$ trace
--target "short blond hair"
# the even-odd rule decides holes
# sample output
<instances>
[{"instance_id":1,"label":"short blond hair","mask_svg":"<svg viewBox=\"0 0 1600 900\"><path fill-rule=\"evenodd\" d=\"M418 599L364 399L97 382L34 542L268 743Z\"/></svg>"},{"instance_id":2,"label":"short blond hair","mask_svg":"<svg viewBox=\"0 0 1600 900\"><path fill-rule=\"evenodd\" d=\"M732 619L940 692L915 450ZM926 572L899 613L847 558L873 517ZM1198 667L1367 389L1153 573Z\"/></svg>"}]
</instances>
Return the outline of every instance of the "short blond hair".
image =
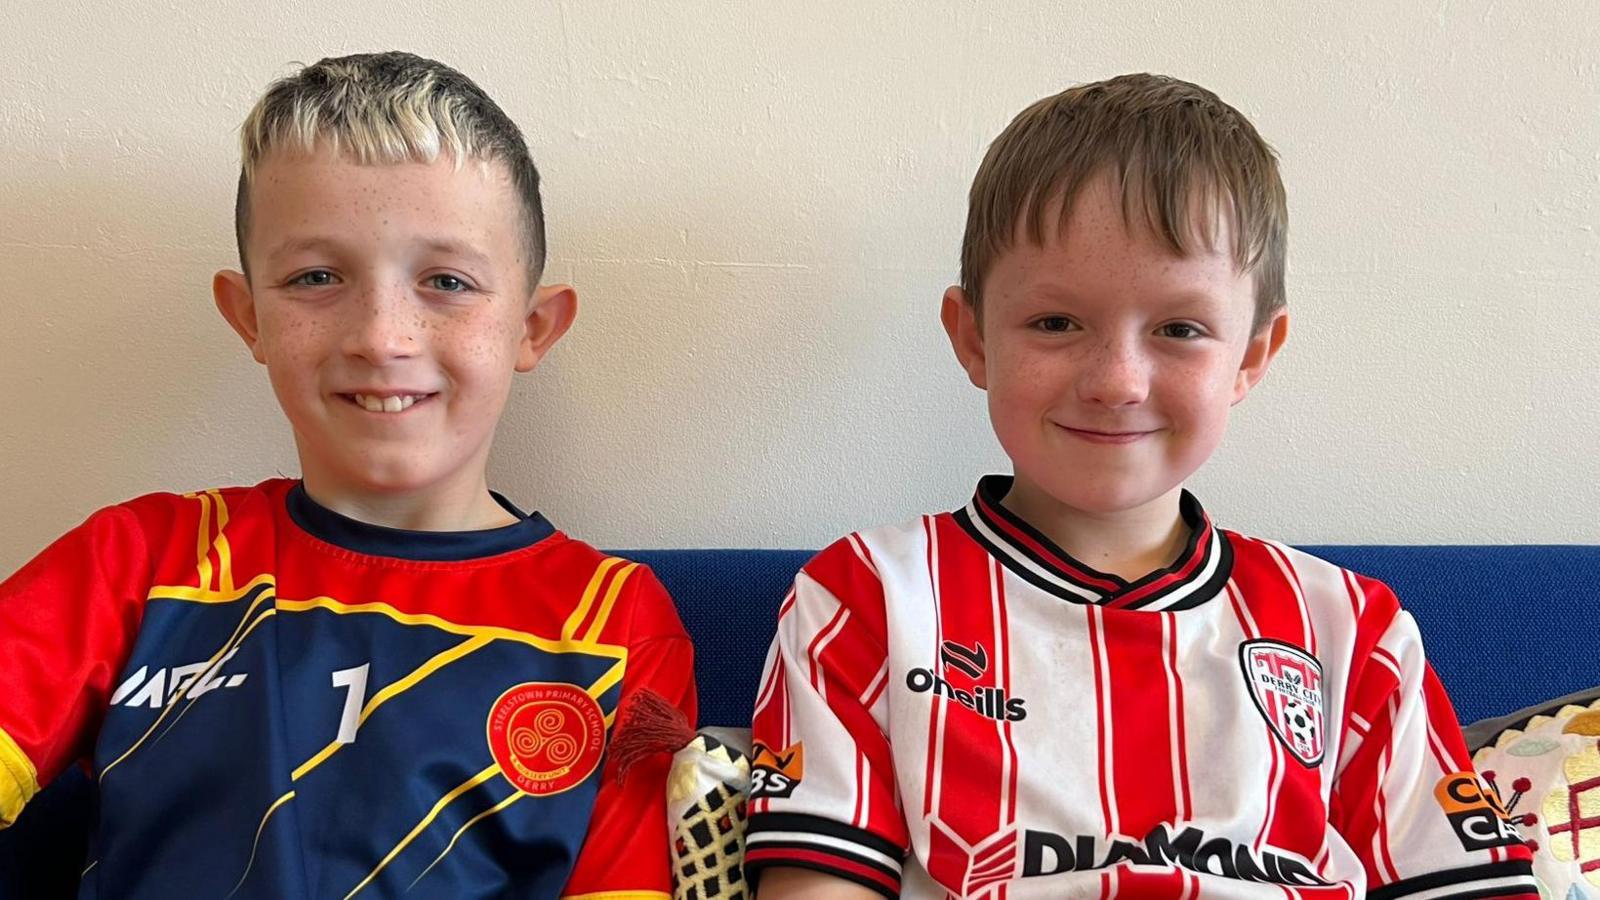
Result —
<instances>
[{"instance_id":1,"label":"short blond hair","mask_svg":"<svg viewBox=\"0 0 1600 900\"><path fill-rule=\"evenodd\" d=\"M235 225L241 265L247 274L246 242L250 213L249 191L256 168L274 151L310 153L323 146L362 165L433 161L448 155L458 167L468 160L502 163L508 170L521 207L530 285L537 283L545 262L545 226L537 171L520 130L494 101L468 77L447 65L408 53L395 51L325 58L271 84L241 126L241 170L236 198Z\"/></svg>"},{"instance_id":2,"label":"short blond hair","mask_svg":"<svg viewBox=\"0 0 1600 900\"><path fill-rule=\"evenodd\" d=\"M1038 245L1044 241L1046 211L1059 201L1060 228L1065 228L1076 198L1086 183L1107 172L1121 192L1125 219L1145 225L1181 256L1197 245L1211 246L1219 216L1231 216L1232 255L1240 272L1253 273L1255 285L1254 331L1286 304L1284 281L1287 221L1286 199L1274 152L1242 114L1202 87L1166 76L1131 74L1076 87L1037 101L1018 114L989 147L972 184L961 254L961 285L968 299L980 309L984 283L996 259L1017 240L1019 224L1026 238Z\"/></svg>"}]
</instances>

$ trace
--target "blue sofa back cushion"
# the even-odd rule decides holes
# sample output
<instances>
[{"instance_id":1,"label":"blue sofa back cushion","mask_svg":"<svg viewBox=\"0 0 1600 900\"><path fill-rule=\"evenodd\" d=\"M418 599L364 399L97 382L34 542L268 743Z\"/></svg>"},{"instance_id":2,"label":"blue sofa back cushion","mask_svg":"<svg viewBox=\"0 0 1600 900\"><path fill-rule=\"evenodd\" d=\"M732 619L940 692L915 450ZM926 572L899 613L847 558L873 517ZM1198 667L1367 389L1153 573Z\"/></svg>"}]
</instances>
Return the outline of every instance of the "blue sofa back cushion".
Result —
<instances>
[{"instance_id":1,"label":"blue sofa back cushion","mask_svg":"<svg viewBox=\"0 0 1600 900\"><path fill-rule=\"evenodd\" d=\"M1388 583L1419 623L1429 659L1446 687L1462 723L1506 713L1540 701L1600 684L1600 631L1594 614L1600 603L1600 546L1535 545L1465 546L1322 545L1302 548L1337 564ZM808 550L624 550L622 554L650 565L674 597L696 647L701 725L747 726L761 667L771 638L777 608L799 567L813 555Z\"/></svg>"}]
</instances>

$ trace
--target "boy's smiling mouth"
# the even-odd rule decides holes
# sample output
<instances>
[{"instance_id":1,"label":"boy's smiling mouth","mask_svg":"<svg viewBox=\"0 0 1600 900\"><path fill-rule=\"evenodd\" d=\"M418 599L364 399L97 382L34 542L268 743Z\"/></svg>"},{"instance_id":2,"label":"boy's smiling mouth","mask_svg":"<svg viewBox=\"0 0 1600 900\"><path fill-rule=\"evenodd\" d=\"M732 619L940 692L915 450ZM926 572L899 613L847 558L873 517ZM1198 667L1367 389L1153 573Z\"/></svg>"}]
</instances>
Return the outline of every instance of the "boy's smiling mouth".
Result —
<instances>
[{"instance_id":1,"label":"boy's smiling mouth","mask_svg":"<svg viewBox=\"0 0 1600 900\"><path fill-rule=\"evenodd\" d=\"M434 393L342 393L338 395L370 413L401 413L418 403L431 399Z\"/></svg>"},{"instance_id":2,"label":"boy's smiling mouth","mask_svg":"<svg viewBox=\"0 0 1600 900\"><path fill-rule=\"evenodd\" d=\"M1132 443L1155 432L1148 430L1126 431L1107 431L1079 428L1063 425L1057 426L1077 438L1094 443L1121 444Z\"/></svg>"}]
</instances>

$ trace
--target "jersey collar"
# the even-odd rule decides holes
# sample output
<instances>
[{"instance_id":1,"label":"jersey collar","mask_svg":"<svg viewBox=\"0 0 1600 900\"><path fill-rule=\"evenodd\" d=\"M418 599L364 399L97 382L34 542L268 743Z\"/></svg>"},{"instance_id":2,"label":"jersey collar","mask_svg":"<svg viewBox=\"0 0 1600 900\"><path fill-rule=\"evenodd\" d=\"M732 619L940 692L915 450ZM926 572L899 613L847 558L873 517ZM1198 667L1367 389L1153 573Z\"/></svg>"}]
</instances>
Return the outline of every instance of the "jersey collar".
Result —
<instances>
[{"instance_id":1,"label":"jersey collar","mask_svg":"<svg viewBox=\"0 0 1600 900\"><path fill-rule=\"evenodd\" d=\"M1048 538L1001 504L1013 481L1010 476L992 475L981 478L971 503L952 514L957 522L996 559L1023 579L1068 601L1114 608L1170 611L1198 606L1217 594L1230 577L1233 555L1226 534L1213 526L1197 499L1187 491L1181 493L1180 512L1191 533L1183 550L1172 564L1131 582L1112 574L1102 573L1076 560Z\"/></svg>"},{"instance_id":2,"label":"jersey collar","mask_svg":"<svg viewBox=\"0 0 1600 900\"><path fill-rule=\"evenodd\" d=\"M285 498L290 519L300 528L321 541L349 551L366 555L418 561L462 561L493 556L531 546L555 533L554 527L539 513L525 513L500 494L491 491L493 499L519 520L509 525L484 530L451 532L412 531L370 524L344 516L319 504L308 495L302 483L296 483Z\"/></svg>"}]
</instances>

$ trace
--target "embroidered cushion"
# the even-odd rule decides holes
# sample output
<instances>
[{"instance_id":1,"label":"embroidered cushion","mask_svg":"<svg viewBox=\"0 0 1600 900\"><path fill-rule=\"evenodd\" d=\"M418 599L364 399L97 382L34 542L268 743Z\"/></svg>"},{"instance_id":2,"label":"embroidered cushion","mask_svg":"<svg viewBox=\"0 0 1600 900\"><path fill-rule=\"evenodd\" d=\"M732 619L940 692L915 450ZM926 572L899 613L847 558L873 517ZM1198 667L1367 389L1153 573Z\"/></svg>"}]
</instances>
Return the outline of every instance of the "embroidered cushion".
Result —
<instances>
[{"instance_id":1,"label":"embroidered cushion","mask_svg":"<svg viewBox=\"0 0 1600 900\"><path fill-rule=\"evenodd\" d=\"M1534 871L1543 896L1552 900L1600 900L1600 686L1491 720L1475 723L1465 730L1469 745L1477 748L1473 760L1478 771L1495 787L1506 810L1534 852Z\"/></svg>"}]
</instances>

